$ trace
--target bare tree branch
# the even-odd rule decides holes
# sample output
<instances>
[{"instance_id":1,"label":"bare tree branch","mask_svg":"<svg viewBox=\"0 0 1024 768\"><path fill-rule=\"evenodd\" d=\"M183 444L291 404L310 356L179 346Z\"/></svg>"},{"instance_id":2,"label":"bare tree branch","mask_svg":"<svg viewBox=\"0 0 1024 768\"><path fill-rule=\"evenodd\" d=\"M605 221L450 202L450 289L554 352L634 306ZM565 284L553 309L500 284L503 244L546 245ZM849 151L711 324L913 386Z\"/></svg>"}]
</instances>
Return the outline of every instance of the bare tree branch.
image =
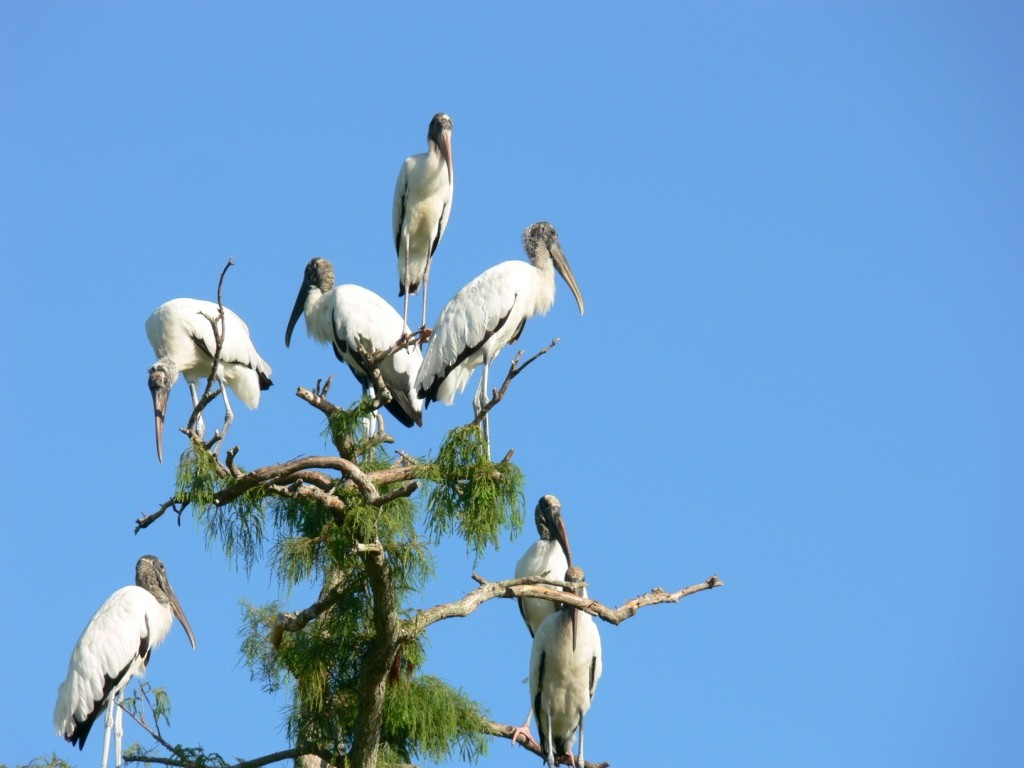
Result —
<instances>
[{"instance_id":1,"label":"bare tree branch","mask_svg":"<svg viewBox=\"0 0 1024 768\"><path fill-rule=\"evenodd\" d=\"M484 418L504 397L512 380L532 363L549 351L560 341L555 337L550 343L520 365L519 362L523 354L522 350L518 351L513 359L508 372L500 388L492 390L492 398L487 401L476 415L471 424L476 425L481 424Z\"/></svg>"},{"instance_id":2,"label":"bare tree branch","mask_svg":"<svg viewBox=\"0 0 1024 768\"><path fill-rule=\"evenodd\" d=\"M213 384L219 380L218 376L224 339L225 317L222 295L223 284L228 269L235 263L229 258L220 275L218 283L217 294L218 314L216 318L203 315L210 323L214 334L215 348L212 357L212 367L203 393L193 410L185 430L186 435L198 437L201 443L202 439L196 430L201 413L220 393L220 389L213 391ZM215 436L207 443L203 446L210 450L220 439L215 429Z\"/></svg>"},{"instance_id":3,"label":"bare tree branch","mask_svg":"<svg viewBox=\"0 0 1024 768\"><path fill-rule=\"evenodd\" d=\"M482 723L482 731L489 735L497 737L511 739L516 731L516 726L501 724L484 719ZM547 755L541 746L531 738L526 740L518 739L515 743L527 750L543 758ZM589 761L585 761L584 768L608 768L609 762L596 763ZM567 756L561 756L555 755L556 764L572 765Z\"/></svg>"},{"instance_id":4,"label":"bare tree branch","mask_svg":"<svg viewBox=\"0 0 1024 768\"><path fill-rule=\"evenodd\" d=\"M160 508L155 512L137 519L134 531L136 534L141 530L146 528L161 517L169 509L173 509L178 514L179 526L181 515L189 503L188 500L181 501L176 497L172 497L158 507Z\"/></svg>"},{"instance_id":5,"label":"bare tree branch","mask_svg":"<svg viewBox=\"0 0 1024 768\"><path fill-rule=\"evenodd\" d=\"M299 758L306 755L312 755L324 761L327 765L342 766L346 757L342 754L333 754L325 750L319 750L308 747L296 747L270 754L261 757L232 764L228 764L227 768L261 768L266 765L287 760ZM125 762L149 763L180 768L209 768L209 763L203 762L192 762L176 758L169 758L143 754L131 755L125 754L123 758Z\"/></svg>"},{"instance_id":6,"label":"bare tree branch","mask_svg":"<svg viewBox=\"0 0 1024 768\"><path fill-rule=\"evenodd\" d=\"M669 593L658 587L613 609L591 598L578 596L573 593L554 589L544 585L555 585L564 586L565 582L539 577L529 577L492 582L474 576L482 585L458 600L418 611L405 624L405 632L410 636L416 636L433 623L446 619L468 616L486 601L497 598L511 598L534 597L574 606L607 622L617 625L636 614L639 609L646 606L678 601L686 596L725 585L717 576L712 576L704 582Z\"/></svg>"}]
</instances>

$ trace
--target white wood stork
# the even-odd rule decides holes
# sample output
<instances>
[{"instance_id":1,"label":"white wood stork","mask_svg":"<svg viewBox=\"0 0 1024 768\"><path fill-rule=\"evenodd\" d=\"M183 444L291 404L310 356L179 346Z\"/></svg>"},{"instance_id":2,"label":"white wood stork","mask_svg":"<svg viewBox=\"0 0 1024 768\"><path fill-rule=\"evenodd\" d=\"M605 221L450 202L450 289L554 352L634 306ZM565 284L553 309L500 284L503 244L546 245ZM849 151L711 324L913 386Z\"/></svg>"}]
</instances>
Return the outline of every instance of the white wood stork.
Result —
<instances>
[{"instance_id":1,"label":"white wood stork","mask_svg":"<svg viewBox=\"0 0 1024 768\"><path fill-rule=\"evenodd\" d=\"M515 566L515 577L545 576L559 581L571 564L571 553L561 512L561 504L555 496L549 494L540 498L535 510L535 521L539 537L526 551ZM544 619L559 608L558 603L538 598L519 598L520 611L532 638Z\"/></svg>"},{"instance_id":2,"label":"white wood stork","mask_svg":"<svg viewBox=\"0 0 1024 768\"><path fill-rule=\"evenodd\" d=\"M530 660L530 689L533 712L537 722L541 748L545 750L549 768L554 768L556 755L567 755L575 766L585 765L583 725L584 717L589 710L602 669L600 636L596 624L591 616L569 606L563 606L543 620L535 635ZM584 573L579 567L569 567L564 580L579 584L584 581ZM577 759L571 754L571 741L578 730L579 735ZM586 597L585 587L577 586L574 593Z\"/></svg>"},{"instance_id":3,"label":"white wood stork","mask_svg":"<svg viewBox=\"0 0 1024 768\"><path fill-rule=\"evenodd\" d=\"M290 346L292 333L300 315L304 313L308 335L322 343L331 344L337 358L348 366L367 394L373 392L369 363L361 350L365 346L372 354L388 349L410 330L395 309L379 295L358 285L336 285L332 263L316 257L307 264L301 286L288 323L285 338L286 346ZM393 399L384 406L405 426L422 425L422 402L413 388L422 360L418 346L412 345L401 349L378 364L381 376Z\"/></svg>"},{"instance_id":4,"label":"white wood stork","mask_svg":"<svg viewBox=\"0 0 1024 768\"><path fill-rule=\"evenodd\" d=\"M180 373L187 380L194 408L199 404L196 382L211 375L216 345L216 338L211 320L219 325L219 308L216 302L186 298L179 298L167 302L156 309L146 321L146 334L158 359L148 370L148 384L153 399L158 459L162 462L162 436L169 392ZM271 368L258 354L251 340L248 328L240 317L225 307L221 353L217 372L225 407L225 417L221 439L234 418L227 392L228 387L251 409L258 407L261 391L271 387ZM203 429L201 418L197 426L201 434Z\"/></svg>"},{"instance_id":5,"label":"white wood stork","mask_svg":"<svg viewBox=\"0 0 1024 768\"><path fill-rule=\"evenodd\" d=\"M553 579L560 579L571 565L571 553L561 513L561 503L555 496L549 494L541 497L535 509L535 522L539 537L526 551L515 566L515 577L544 576ZM546 617L558 610L560 604L537 598L519 598L518 603L521 614L532 637ZM513 745L517 742L519 732L529 736L529 727L533 711L531 706L524 724L518 727L512 737Z\"/></svg>"},{"instance_id":6,"label":"white wood stork","mask_svg":"<svg viewBox=\"0 0 1024 768\"><path fill-rule=\"evenodd\" d=\"M398 257L399 295L404 297L403 320L408 323L409 295L417 292L422 281L423 287L423 328L427 320L427 293L430 263L448 223L453 199L454 181L451 141L453 126L452 120L447 114L439 113L432 118L428 128L428 151L408 157L401 167L395 186L392 216L393 236Z\"/></svg>"},{"instance_id":7,"label":"white wood stork","mask_svg":"<svg viewBox=\"0 0 1024 768\"><path fill-rule=\"evenodd\" d=\"M480 384L474 400L474 410L478 414L488 399L488 371L491 363L503 347L517 340L529 318L546 314L553 304L555 293L554 270L558 271L574 294L582 315L584 311L584 303L575 278L564 255L554 226L544 220L528 227L523 234L523 244L531 263L515 260L505 261L487 270L465 286L448 302L435 325L427 353L417 379L416 389L426 406L435 399L450 405L457 394L463 391L474 369L483 364ZM483 423L486 442L489 446L489 426L485 416Z\"/></svg>"},{"instance_id":8,"label":"white wood stork","mask_svg":"<svg viewBox=\"0 0 1024 768\"><path fill-rule=\"evenodd\" d=\"M136 586L126 586L113 593L95 614L78 640L70 659L66 678L59 688L53 718L57 734L82 749L95 720L106 710L102 767L106 768L111 728L115 729L115 765L121 767L122 711L118 704L131 677L144 674L152 652L168 635L175 616L180 621L194 650L195 639L189 623L170 585L164 565L156 556L145 555L136 563Z\"/></svg>"}]
</instances>

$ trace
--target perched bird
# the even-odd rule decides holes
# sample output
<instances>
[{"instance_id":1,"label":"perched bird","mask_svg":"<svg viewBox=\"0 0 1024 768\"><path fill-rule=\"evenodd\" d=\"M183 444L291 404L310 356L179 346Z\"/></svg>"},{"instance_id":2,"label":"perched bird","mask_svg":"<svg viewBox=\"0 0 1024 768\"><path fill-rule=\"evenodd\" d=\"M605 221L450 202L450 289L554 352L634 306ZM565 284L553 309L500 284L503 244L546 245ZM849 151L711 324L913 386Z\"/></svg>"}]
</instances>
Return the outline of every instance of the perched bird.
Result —
<instances>
[{"instance_id":1,"label":"perched bird","mask_svg":"<svg viewBox=\"0 0 1024 768\"><path fill-rule=\"evenodd\" d=\"M488 371L491 363L503 347L517 340L529 318L546 314L553 304L555 293L554 271L558 271L573 293L582 315L585 307L576 281L563 252L555 229L549 222L537 222L524 231L522 242L531 263L515 260L503 262L487 270L461 289L446 305L435 325L427 353L416 382L416 390L427 406L435 399L450 405L458 393L462 392L476 367L483 365L481 381L473 403L478 415L488 400ZM489 445L489 427L485 416L483 424L485 437Z\"/></svg>"},{"instance_id":2,"label":"perched bird","mask_svg":"<svg viewBox=\"0 0 1024 768\"><path fill-rule=\"evenodd\" d=\"M53 718L57 734L82 749L95 720L106 710L102 767L106 768L111 728L115 728L115 766L121 766L122 712L117 703L123 699L123 692L133 675L144 675L152 652L168 635L175 616L180 621L194 650L195 639L189 623L170 585L164 565L153 555L145 555L136 563L136 586L126 586L113 593L94 615L78 641L71 656L66 678L59 688Z\"/></svg>"},{"instance_id":3,"label":"perched bird","mask_svg":"<svg viewBox=\"0 0 1024 768\"><path fill-rule=\"evenodd\" d=\"M534 637L530 665L530 688L533 711L537 721L541 749L545 750L548 768L554 768L556 755L566 755L577 766L585 765L584 754L583 720L590 707L602 669L600 636L593 618L575 608L564 605L543 620ZM583 571L577 567L569 567L564 580L578 585L572 592L586 598ZM571 754L571 742L578 729L578 761Z\"/></svg>"},{"instance_id":4,"label":"perched bird","mask_svg":"<svg viewBox=\"0 0 1024 768\"><path fill-rule=\"evenodd\" d=\"M335 285L334 268L328 260L317 258L309 262L287 326L285 341L289 347L293 330L300 315L304 313L308 335L322 343L330 343L337 358L348 366L366 393L374 393L372 368L363 350L372 355L389 349L404 335L410 334L410 330L394 308L380 296L358 285ZM405 426L422 425L422 403L413 386L423 359L418 346L414 344L400 349L380 362L377 367L393 398L384 407Z\"/></svg>"},{"instance_id":5,"label":"perched bird","mask_svg":"<svg viewBox=\"0 0 1024 768\"><path fill-rule=\"evenodd\" d=\"M392 216L392 232L398 257L399 295L404 297L403 320L408 323L409 294L416 294L422 281L423 287L423 310L422 325L426 328L427 314L427 292L430 263L448 223L453 199L454 180L451 141L453 126L451 118L447 114L439 113L432 118L428 128L428 151L408 157L402 164L395 186Z\"/></svg>"},{"instance_id":6,"label":"perched bird","mask_svg":"<svg viewBox=\"0 0 1024 768\"><path fill-rule=\"evenodd\" d=\"M199 398L196 387L198 381L211 375L217 346L213 323L220 327L218 303L203 300L180 298L166 302L155 310L146 321L146 333L157 359L148 372L148 385L153 399L158 459L162 462L162 437L169 391L181 373L187 380L194 408L199 405ZM261 391L271 387L271 368L258 354L251 340L248 328L238 315L225 307L221 350L217 373L225 406L225 421L219 437L223 438L234 417L227 394L228 386L251 409L258 407ZM203 432L201 415L197 427Z\"/></svg>"},{"instance_id":7,"label":"perched bird","mask_svg":"<svg viewBox=\"0 0 1024 768\"><path fill-rule=\"evenodd\" d=\"M535 522L539 537L527 550L517 563L515 569L515 577L542 576L552 579L559 579L571 565L571 553L561 513L561 504L554 495L543 495L535 508ZM544 619L558 610L559 604L552 601L536 598L519 598L518 602L521 613L532 638ZM519 734L530 736L529 727L533 710L531 705L524 723L512 734L512 744L517 743Z\"/></svg>"},{"instance_id":8,"label":"perched bird","mask_svg":"<svg viewBox=\"0 0 1024 768\"><path fill-rule=\"evenodd\" d=\"M535 510L535 521L539 537L526 551L515 566L515 577L542 576L557 580L563 575L571 564L571 553L561 513L561 504L554 495L544 495L539 501ZM532 638L544 619L559 608L559 604L538 598L519 598L520 611Z\"/></svg>"}]
</instances>

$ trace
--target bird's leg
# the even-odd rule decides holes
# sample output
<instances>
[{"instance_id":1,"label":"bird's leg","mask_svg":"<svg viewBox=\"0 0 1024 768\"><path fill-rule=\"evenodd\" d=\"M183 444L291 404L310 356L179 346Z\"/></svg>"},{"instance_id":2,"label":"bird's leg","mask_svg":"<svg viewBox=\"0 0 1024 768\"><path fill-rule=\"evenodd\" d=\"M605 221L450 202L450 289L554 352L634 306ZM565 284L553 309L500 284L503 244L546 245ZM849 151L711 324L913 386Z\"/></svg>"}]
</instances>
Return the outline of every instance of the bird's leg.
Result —
<instances>
[{"instance_id":1,"label":"bird's leg","mask_svg":"<svg viewBox=\"0 0 1024 768\"><path fill-rule=\"evenodd\" d=\"M532 707L528 710L528 714L525 721L522 725L515 728L511 736L512 746L513 747L518 743L518 739L520 735L524 736L527 741L532 740L532 735L529 728L533 712Z\"/></svg>"},{"instance_id":2,"label":"bird's leg","mask_svg":"<svg viewBox=\"0 0 1024 768\"><path fill-rule=\"evenodd\" d=\"M220 441L223 442L229 427L233 420L233 412L227 394L227 388L222 380L220 384L225 407L225 416L222 431L216 434L220 437ZM213 448L216 451L219 444Z\"/></svg>"},{"instance_id":3,"label":"bird's leg","mask_svg":"<svg viewBox=\"0 0 1024 768\"><path fill-rule=\"evenodd\" d=\"M202 440L204 435L205 429L202 413L201 411L197 415L195 428L198 434L199 439ZM193 404L193 409L197 408L199 404L199 398L195 382L189 381L188 384Z\"/></svg>"},{"instance_id":4,"label":"bird's leg","mask_svg":"<svg viewBox=\"0 0 1024 768\"><path fill-rule=\"evenodd\" d=\"M123 716L123 707L122 707L124 695L123 690L113 699L116 701L115 708L115 724L114 728L115 736L115 768L121 768L122 764Z\"/></svg>"},{"instance_id":5,"label":"bird's leg","mask_svg":"<svg viewBox=\"0 0 1024 768\"><path fill-rule=\"evenodd\" d=\"M486 361L482 367L482 372L480 388L478 392L477 415L483 409L488 400L488 384L489 362ZM490 460L490 443L489 414L485 414L482 423L487 458Z\"/></svg>"},{"instance_id":6,"label":"bird's leg","mask_svg":"<svg viewBox=\"0 0 1024 768\"><path fill-rule=\"evenodd\" d=\"M578 763L574 764L581 766L585 766L584 755L584 719L581 713L579 724L578 759L579 757Z\"/></svg>"},{"instance_id":7,"label":"bird's leg","mask_svg":"<svg viewBox=\"0 0 1024 768\"><path fill-rule=\"evenodd\" d=\"M403 316L403 321L406 327L408 326L408 310L410 290L409 267L409 240L407 235L404 239L404 243L406 255L403 279L404 293Z\"/></svg>"},{"instance_id":8,"label":"bird's leg","mask_svg":"<svg viewBox=\"0 0 1024 768\"><path fill-rule=\"evenodd\" d=\"M549 768L555 768L555 761L552 737L552 720L550 711L546 712L548 724L546 735L546 742L547 760Z\"/></svg>"},{"instance_id":9,"label":"bird's leg","mask_svg":"<svg viewBox=\"0 0 1024 768\"><path fill-rule=\"evenodd\" d=\"M111 732L113 727L114 717L115 696L112 696L107 708L104 720L104 741L101 765L101 768L107 768Z\"/></svg>"},{"instance_id":10,"label":"bird's leg","mask_svg":"<svg viewBox=\"0 0 1024 768\"><path fill-rule=\"evenodd\" d=\"M426 266L422 283L423 283L423 295L422 318L421 330L426 329L427 325L427 297L429 276L429 272L431 264L431 257L428 255Z\"/></svg>"}]
</instances>

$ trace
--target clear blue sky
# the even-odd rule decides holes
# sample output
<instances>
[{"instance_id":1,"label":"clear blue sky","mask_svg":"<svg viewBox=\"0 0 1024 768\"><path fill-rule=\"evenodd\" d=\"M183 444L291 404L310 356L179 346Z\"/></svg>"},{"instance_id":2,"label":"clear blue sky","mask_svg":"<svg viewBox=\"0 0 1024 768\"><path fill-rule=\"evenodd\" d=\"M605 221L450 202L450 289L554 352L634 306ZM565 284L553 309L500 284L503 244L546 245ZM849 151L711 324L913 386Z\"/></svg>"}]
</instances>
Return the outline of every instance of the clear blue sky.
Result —
<instances>
[{"instance_id":1,"label":"clear blue sky","mask_svg":"<svg viewBox=\"0 0 1024 768\"><path fill-rule=\"evenodd\" d=\"M247 577L206 546L189 515L133 536L133 522L171 494L188 398L182 382L172 391L164 466L156 463L146 371L153 359L142 324L154 307L175 296L214 298L218 273L231 256L224 301L246 319L276 381L256 413L239 405L230 437L247 467L324 450L320 416L292 394L334 372L336 400L354 401L359 388L328 351L300 333L285 350L283 331L308 258L331 258L341 281L366 285L399 305L389 217L394 180L404 156L424 150L428 119L439 110L453 115L456 201L433 268L431 315L464 283L496 262L521 257L520 230L541 218L555 223L587 304L582 318L562 282L554 310L529 324L519 346L532 352L557 335L562 343L520 379L491 418L496 455L511 447L526 474L529 509L544 492L561 497L575 555L599 600L615 605L656 585L674 589L719 573L727 588L641 613L621 627L602 626L605 674L587 724L587 757L621 766L1012 766L1024 764L1024 587L1020 551L1024 525L1024 8L1018 3L549 3L358 6L353 4L4 2L0 7L0 220L4 527L0 542L0 688L4 693L0 761L11 765L53 752L86 767L99 761L99 735L79 754L51 733L51 709L74 642L101 601L132 578L136 557L149 551L162 557L198 637L194 653L178 627L154 656L149 678L173 697L171 740L246 758L285 748L281 699L263 695L239 661L239 599L306 606L308 594L279 595L261 568ZM511 601L433 631L428 668L487 704L494 719L515 724L526 714L529 638ZM471 589L470 572L505 578L533 536L531 530L475 565L457 543L441 546L439 581L421 598L426 605ZM421 454L472 413L469 393L450 407L432 406L422 430L400 431L403 448ZM500 741L485 766L535 766L537 759Z\"/></svg>"}]
</instances>

